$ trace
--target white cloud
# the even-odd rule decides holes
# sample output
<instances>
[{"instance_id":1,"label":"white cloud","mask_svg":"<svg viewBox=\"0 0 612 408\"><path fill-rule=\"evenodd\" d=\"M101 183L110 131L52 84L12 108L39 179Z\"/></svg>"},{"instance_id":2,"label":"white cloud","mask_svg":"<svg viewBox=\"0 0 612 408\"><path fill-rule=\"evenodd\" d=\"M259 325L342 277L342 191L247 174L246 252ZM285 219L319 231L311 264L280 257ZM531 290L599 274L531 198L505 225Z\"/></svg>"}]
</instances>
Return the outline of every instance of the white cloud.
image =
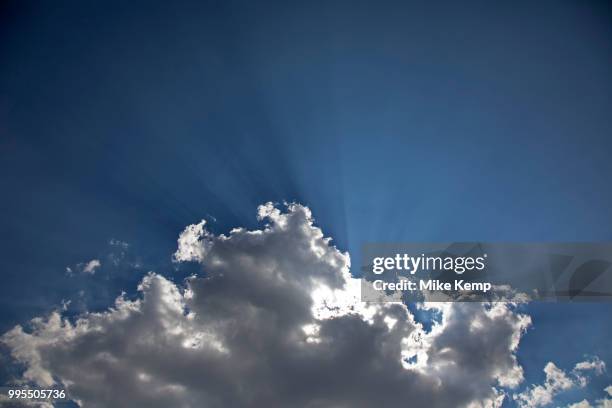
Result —
<instances>
[{"instance_id":1,"label":"white cloud","mask_svg":"<svg viewBox=\"0 0 612 408\"><path fill-rule=\"evenodd\" d=\"M7 408L53 408L53 406L50 402L44 401L25 400L20 400L12 399L5 395L0 394L0 407Z\"/></svg>"},{"instance_id":2,"label":"white cloud","mask_svg":"<svg viewBox=\"0 0 612 408\"><path fill-rule=\"evenodd\" d=\"M608 398L606 398L600 399L596 401L596 407L599 408L612 408L612 398L612 384L604 389L604 391L608 394Z\"/></svg>"},{"instance_id":3,"label":"white cloud","mask_svg":"<svg viewBox=\"0 0 612 408\"><path fill-rule=\"evenodd\" d=\"M202 220L200 223L187 226L180 234L178 240L178 248L173 257L175 261L180 262L194 261L201 262L204 258L211 243L211 236L205 229L206 220Z\"/></svg>"},{"instance_id":4,"label":"white cloud","mask_svg":"<svg viewBox=\"0 0 612 408\"><path fill-rule=\"evenodd\" d=\"M95 274L96 270L101 267L101 261L97 259L93 259L83 265L82 269L83 273L90 274Z\"/></svg>"},{"instance_id":5,"label":"white cloud","mask_svg":"<svg viewBox=\"0 0 612 408\"><path fill-rule=\"evenodd\" d=\"M597 399L593 405L588 401L586 399L576 403L568 405L567 408L612 408L612 399L610 398ZM612 385L610 385L603 390L609 395L607 396L612 397Z\"/></svg>"},{"instance_id":6,"label":"white cloud","mask_svg":"<svg viewBox=\"0 0 612 408\"><path fill-rule=\"evenodd\" d=\"M602 374L606 368L605 363L601 360L595 356L593 359L577 363L574 368L574 372L581 371L593 371L597 374Z\"/></svg>"},{"instance_id":7,"label":"white cloud","mask_svg":"<svg viewBox=\"0 0 612 408\"><path fill-rule=\"evenodd\" d=\"M612 398L606 398L602 399L597 401L597 402L601 408L612 408ZM608 394L609 397L612 397L612 385L609 386L605 388L605 390Z\"/></svg>"},{"instance_id":8,"label":"white cloud","mask_svg":"<svg viewBox=\"0 0 612 408\"><path fill-rule=\"evenodd\" d=\"M67 276L71 277L75 275L75 272L79 272L85 274L94 275L96 271L100 268L102 264L99 259L93 259L87 262L79 263L74 267L69 266L65 268L66 274Z\"/></svg>"},{"instance_id":9,"label":"white cloud","mask_svg":"<svg viewBox=\"0 0 612 408\"><path fill-rule=\"evenodd\" d=\"M364 304L359 301L359 283L349 275L350 257L338 250L314 223L309 208L291 203L284 210L269 204L259 207L258 217L268 223L260 230L235 229L227 235L214 235L205 230L204 222L187 227L180 235L175 261L199 261L207 276L190 278L183 288L154 272L145 276L138 288L142 296L134 301L120 296L107 312L85 314L73 323L57 312L32 321L28 330L18 326L0 337L15 359L27 367L21 379L44 387L58 383L84 407L221 407L234 406L351 407L396 406L401 403L432 407L500 407L505 395L500 387L516 388L524 378L515 356L522 334L530 323L529 317L516 313L511 305L474 303L426 304L421 307L441 310L443 320L426 333L403 304Z\"/></svg>"},{"instance_id":10,"label":"white cloud","mask_svg":"<svg viewBox=\"0 0 612 408\"><path fill-rule=\"evenodd\" d=\"M583 387L587 384L588 378L584 375L591 371L597 374L601 374L605 369L605 363L595 356L594 358L577 363L574 368L569 374L564 371L551 362L547 363L544 369L546 376L544 384L539 385L535 385L521 393L513 395L514 399L520 407L529 408L541 407L551 404L557 395L574 388ZM579 405L573 408L581 407ZM582 404L583 402L577 403Z\"/></svg>"},{"instance_id":11,"label":"white cloud","mask_svg":"<svg viewBox=\"0 0 612 408\"><path fill-rule=\"evenodd\" d=\"M582 401L568 405L567 408L592 408L592 405L586 400L582 400Z\"/></svg>"},{"instance_id":12,"label":"white cloud","mask_svg":"<svg viewBox=\"0 0 612 408\"><path fill-rule=\"evenodd\" d=\"M113 238L112 237L109 241L109 245L113 247L117 247L123 249L123 250L127 250L129 248L129 244L126 242Z\"/></svg>"}]
</instances>

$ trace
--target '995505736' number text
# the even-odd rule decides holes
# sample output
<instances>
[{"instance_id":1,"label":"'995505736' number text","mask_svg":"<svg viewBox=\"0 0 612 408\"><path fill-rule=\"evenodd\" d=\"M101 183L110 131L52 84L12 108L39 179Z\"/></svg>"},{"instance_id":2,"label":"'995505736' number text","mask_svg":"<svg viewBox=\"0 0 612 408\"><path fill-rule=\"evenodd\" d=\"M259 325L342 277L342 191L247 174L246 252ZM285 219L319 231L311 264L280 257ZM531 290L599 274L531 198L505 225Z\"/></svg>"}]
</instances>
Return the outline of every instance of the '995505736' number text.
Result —
<instances>
[{"instance_id":1,"label":"'995505736' number text","mask_svg":"<svg viewBox=\"0 0 612 408\"><path fill-rule=\"evenodd\" d=\"M9 399L21 399L40 400L61 399L65 399L66 395L65 390L57 389L17 389L7 388L5 394Z\"/></svg>"}]
</instances>

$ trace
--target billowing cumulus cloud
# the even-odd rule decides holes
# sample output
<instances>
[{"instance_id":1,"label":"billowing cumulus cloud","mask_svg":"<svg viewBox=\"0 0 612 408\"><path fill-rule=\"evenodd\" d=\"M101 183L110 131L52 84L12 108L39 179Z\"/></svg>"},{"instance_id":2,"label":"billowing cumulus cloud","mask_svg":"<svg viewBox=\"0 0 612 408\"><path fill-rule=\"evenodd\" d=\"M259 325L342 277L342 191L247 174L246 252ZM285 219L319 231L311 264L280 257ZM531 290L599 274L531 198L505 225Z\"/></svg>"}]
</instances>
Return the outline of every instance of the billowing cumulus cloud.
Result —
<instances>
[{"instance_id":1,"label":"billowing cumulus cloud","mask_svg":"<svg viewBox=\"0 0 612 408\"><path fill-rule=\"evenodd\" d=\"M180 235L174 261L199 261L203 273L180 286L156 273L146 274L138 288L141 295L134 301L121 296L107 312L86 314L71 322L58 312L33 320L27 329L18 325L1 337L15 359L26 367L21 381L47 386L61 386L83 407L351 407L396 406L402 403L432 407L499 407L508 389L519 386L524 376L515 356L523 331L531 324L529 318L516 312L512 305L468 303L422 305L441 309L442 320L426 333L403 304L366 304L359 302L359 283L351 277L349 255L338 250L314 223L309 209L295 203L280 209L268 203L258 209L258 217L265 225L259 230L234 229L228 235L215 235L207 231L203 222L186 228Z\"/></svg>"}]
</instances>

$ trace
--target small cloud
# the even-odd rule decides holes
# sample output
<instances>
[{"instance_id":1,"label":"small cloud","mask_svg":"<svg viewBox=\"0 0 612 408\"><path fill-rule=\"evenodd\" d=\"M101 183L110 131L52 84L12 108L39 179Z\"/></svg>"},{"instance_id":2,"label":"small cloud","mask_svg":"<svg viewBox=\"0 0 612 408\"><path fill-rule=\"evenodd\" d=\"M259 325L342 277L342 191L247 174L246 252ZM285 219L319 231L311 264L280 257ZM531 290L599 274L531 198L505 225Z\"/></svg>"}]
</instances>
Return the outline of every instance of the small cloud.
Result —
<instances>
[{"instance_id":1,"label":"small cloud","mask_svg":"<svg viewBox=\"0 0 612 408\"><path fill-rule=\"evenodd\" d=\"M110 246L119 247L124 249L128 249L129 245L128 243L120 240L114 239L116 238L112 238L109 240L109 244Z\"/></svg>"},{"instance_id":2,"label":"small cloud","mask_svg":"<svg viewBox=\"0 0 612 408\"><path fill-rule=\"evenodd\" d=\"M608 398L603 398L595 401L593 404L585 399L577 403L569 404L567 408L612 408L612 399ZM612 384L604 389L608 396L612 397Z\"/></svg>"},{"instance_id":3,"label":"small cloud","mask_svg":"<svg viewBox=\"0 0 612 408\"><path fill-rule=\"evenodd\" d=\"M69 307L72 302L73 301L69 300L62 299L61 302L61 307L62 311L67 311Z\"/></svg>"},{"instance_id":4,"label":"small cloud","mask_svg":"<svg viewBox=\"0 0 612 408\"><path fill-rule=\"evenodd\" d=\"M85 273L93 275L97 269L101 267L101 261L97 259L93 259L85 264L82 269L83 273Z\"/></svg>"},{"instance_id":5,"label":"small cloud","mask_svg":"<svg viewBox=\"0 0 612 408\"><path fill-rule=\"evenodd\" d=\"M205 229L206 221L202 220L200 223L187 226L180 234L178 240L178 248L173 257L174 262L187 262L191 261L202 262L211 244L211 239L212 235Z\"/></svg>"},{"instance_id":6,"label":"small cloud","mask_svg":"<svg viewBox=\"0 0 612 408\"><path fill-rule=\"evenodd\" d=\"M125 260L129 250L130 244L124 241L119 240L114 238L111 238L108 243L111 248L110 252L107 256L109 263L116 267L120 266Z\"/></svg>"},{"instance_id":7,"label":"small cloud","mask_svg":"<svg viewBox=\"0 0 612 408\"><path fill-rule=\"evenodd\" d=\"M567 408L592 408L592 405L586 400L582 400L582 401L568 405Z\"/></svg>"},{"instance_id":8,"label":"small cloud","mask_svg":"<svg viewBox=\"0 0 612 408\"><path fill-rule=\"evenodd\" d=\"M571 389L581 388L586 386L590 379L584 375L593 373L600 376L605 370L605 363L596 356L588 360L577 363L569 374L556 366L553 362L549 362L544 369L546 376L544 384L539 385L535 385L519 394L515 394L513 397L519 407L524 408L535 408L545 406L553 403L556 396ZM581 401L569 406L571 408L581 408L590 407L588 401Z\"/></svg>"},{"instance_id":9,"label":"small cloud","mask_svg":"<svg viewBox=\"0 0 612 408\"><path fill-rule=\"evenodd\" d=\"M602 374L605 370L606 367L604 362L600 359L598 357L594 357L593 359L577 363L574 368L574 371L587 371L591 370L598 374Z\"/></svg>"},{"instance_id":10,"label":"small cloud","mask_svg":"<svg viewBox=\"0 0 612 408\"><path fill-rule=\"evenodd\" d=\"M83 274L94 275L95 273L102 265L101 261L98 259L93 259L87 262L82 262L77 264L73 266L66 266L65 271L66 276L70 277L74 277L78 273Z\"/></svg>"}]
</instances>

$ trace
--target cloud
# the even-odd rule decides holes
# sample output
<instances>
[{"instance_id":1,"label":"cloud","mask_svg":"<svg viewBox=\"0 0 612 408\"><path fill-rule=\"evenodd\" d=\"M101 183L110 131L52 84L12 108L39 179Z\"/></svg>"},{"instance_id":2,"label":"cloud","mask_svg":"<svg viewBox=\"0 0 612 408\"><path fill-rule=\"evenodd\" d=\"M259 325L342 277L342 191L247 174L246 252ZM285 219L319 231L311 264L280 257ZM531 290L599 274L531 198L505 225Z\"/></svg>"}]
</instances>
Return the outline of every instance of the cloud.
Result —
<instances>
[{"instance_id":1,"label":"cloud","mask_svg":"<svg viewBox=\"0 0 612 408\"><path fill-rule=\"evenodd\" d=\"M608 398L597 399L593 405L585 399L579 402L568 405L567 408L612 408L612 398L609 397L612 397L612 384L604 389L604 390L608 395Z\"/></svg>"},{"instance_id":2,"label":"cloud","mask_svg":"<svg viewBox=\"0 0 612 408\"><path fill-rule=\"evenodd\" d=\"M84 274L94 275L96 271L100 268L102 264L99 259L93 259L87 262L77 264L74 268L70 267L70 266L65 268L66 274L68 276L74 276L75 270L80 272Z\"/></svg>"},{"instance_id":3,"label":"cloud","mask_svg":"<svg viewBox=\"0 0 612 408\"><path fill-rule=\"evenodd\" d=\"M108 243L111 247L116 247L126 250L129 248L129 244L126 242L113 238L111 238Z\"/></svg>"},{"instance_id":4,"label":"cloud","mask_svg":"<svg viewBox=\"0 0 612 408\"><path fill-rule=\"evenodd\" d=\"M178 248L173 257L176 262L182 262L193 261L202 262L211 243L211 235L205 229L206 220L202 220L200 223L187 226L179 236L178 241Z\"/></svg>"},{"instance_id":5,"label":"cloud","mask_svg":"<svg viewBox=\"0 0 612 408\"><path fill-rule=\"evenodd\" d=\"M472 303L428 304L420 307L440 310L442 319L426 332L402 303L368 304L359 302L359 281L350 276L350 257L337 249L314 223L309 208L294 203L280 209L269 203L259 207L258 218L266 224L257 230L234 229L228 235L215 235L206 231L204 221L187 227L180 235L174 261L200 261L205 274L178 285L157 273L147 273L138 287L140 295L136 300L119 296L111 309L100 313L86 313L73 322L57 312L31 321L28 327L17 326L0 337L15 359L26 367L20 381L43 386L60 385L83 407L253 407L270 406L315 407L352 407L395 406L401 403L432 407L499 407L505 396L504 388L514 388L524 380L515 355L521 336L530 323L529 317L516 312L513 305Z\"/></svg>"},{"instance_id":6,"label":"cloud","mask_svg":"<svg viewBox=\"0 0 612 408\"><path fill-rule=\"evenodd\" d=\"M10 399L8 396L0 394L0 407L5 408L53 408L52 403L45 401L38 401L22 400Z\"/></svg>"},{"instance_id":7,"label":"cloud","mask_svg":"<svg viewBox=\"0 0 612 408\"><path fill-rule=\"evenodd\" d=\"M605 363L595 356L594 358L577 363L574 368L569 374L559 368L552 362L547 363L544 369L546 376L544 384L539 385L535 385L521 393L513 395L514 399L520 407L529 408L534 408L548 405L552 403L557 395L574 388L587 386L588 378L584 375L591 371L596 374L602 374L605 369ZM580 407L580 405L576 405L574 408ZM584 404L582 402L577 404Z\"/></svg>"},{"instance_id":8,"label":"cloud","mask_svg":"<svg viewBox=\"0 0 612 408\"><path fill-rule=\"evenodd\" d=\"M582 401L568 405L567 408L592 408L592 405L586 400L582 400Z\"/></svg>"},{"instance_id":9,"label":"cloud","mask_svg":"<svg viewBox=\"0 0 612 408\"><path fill-rule=\"evenodd\" d=\"M130 245L126 242L113 238L111 238L108 243L110 247L110 251L107 256L108 262L115 267L118 267L125 261Z\"/></svg>"},{"instance_id":10,"label":"cloud","mask_svg":"<svg viewBox=\"0 0 612 408\"><path fill-rule=\"evenodd\" d=\"M606 368L605 363L601 360L595 356L593 359L577 363L574 368L574 372L583 371L593 371L597 374L602 374Z\"/></svg>"},{"instance_id":11,"label":"cloud","mask_svg":"<svg viewBox=\"0 0 612 408\"><path fill-rule=\"evenodd\" d=\"M98 268L101 267L101 261L97 259L93 259L85 264L82 269L83 273L91 274L93 275Z\"/></svg>"}]
</instances>

